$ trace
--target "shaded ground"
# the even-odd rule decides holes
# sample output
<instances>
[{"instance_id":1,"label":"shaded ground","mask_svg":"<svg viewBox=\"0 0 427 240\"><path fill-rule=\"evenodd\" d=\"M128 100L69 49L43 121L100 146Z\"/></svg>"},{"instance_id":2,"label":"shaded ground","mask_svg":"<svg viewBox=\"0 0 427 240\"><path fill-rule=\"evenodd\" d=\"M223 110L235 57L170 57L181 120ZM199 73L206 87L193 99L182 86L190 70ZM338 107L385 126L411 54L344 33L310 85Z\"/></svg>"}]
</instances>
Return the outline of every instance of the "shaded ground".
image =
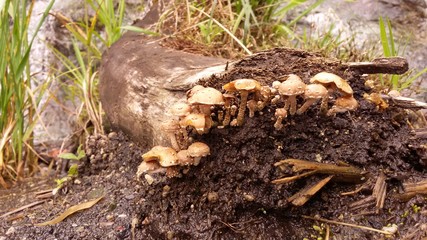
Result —
<instances>
[{"instance_id":1,"label":"shaded ground","mask_svg":"<svg viewBox=\"0 0 427 240\"><path fill-rule=\"evenodd\" d=\"M378 112L375 105L364 100L361 96L368 91L359 76L342 68L339 62L303 52L278 49L251 57L237 63L235 68L222 76L206 80L204 84L220 89L221 85L237 78L248 77L259 79L265 84L269 84L278 77L291 73L297 74L306 81L315 74L324 70L335 73L348 79L360 104L360 108L355 112L339 114L335 117L325 117L317 115L318 107L313 107L303 115L288 117L284 130L278 131L273 128L275 106L269 106L253 118L247 118L243 127L235 128L213 129L206 135L193 137L208 144L211 149L211 155L202 161L199 166L191 168L179 178L167 179L159 175L151 186L144 179L135 181L136 169L141 160L140 155L148 148L130 143L122 134L111 134L107 137L95 136L88 139L87 150L89 157L81 164L79 184L67 184L67 193L61 193L54 200L14 221L2 221L0 225L0 238L19 239L130 239L134 228L135 239L290 239L312 238L322 235L311 226L321 224L315 221L303 219L302 215L315 216L372 227L379 229L389 224L398 224L397 238L401 239L414 233L409 239L419 239L424 235L427 222L425 200L418 196L407 202L399 202L393 195L402 191L402 182L419 182L425 175L423 156L417 149L423 143L413 136L407 123L408 117L403 110L391 107L382 112ZM272 164L286 158L294 158L331 163L344 162L363 169L370 173L367 190L348 196L341 196L340 193L354 190L361 185L331 182L306 204L298 208L289 205L286 199L318 177L310 177L285 185L274 185L270 182L285 175ZM387 194L384 208L376 214L374 206L353 212L349 207L351 203L369 196L376 177L382 171L387 177ZM35 227L31 224L50 220L68 207L104 195L104 199L92 208L76 214L56 225L45 227ZM335 239L380 239L382 235L354 228L329 225ZM9 209L0 208L2 213Z\"/></svg>"}]
</instances>

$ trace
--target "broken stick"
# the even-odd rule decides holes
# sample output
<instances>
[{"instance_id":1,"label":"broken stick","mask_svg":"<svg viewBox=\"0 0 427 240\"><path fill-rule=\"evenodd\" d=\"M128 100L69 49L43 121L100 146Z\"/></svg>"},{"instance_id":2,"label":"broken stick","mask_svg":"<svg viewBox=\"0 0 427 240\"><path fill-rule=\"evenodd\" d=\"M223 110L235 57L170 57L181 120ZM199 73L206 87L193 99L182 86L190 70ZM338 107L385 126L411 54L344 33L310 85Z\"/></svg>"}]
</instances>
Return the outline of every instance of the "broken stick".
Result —
<instances>
[{"instance_id":1,"label":"broken stick","mask_svg":"<svg viewBox=\"0 0 427 240\"><path fill-rule=\"evenodd\" d=\"M380 73L389 74L402 74L409 70L407 59L400 57L390 57L388 58L384 57L382 58L377 58L370 62L351 62L342 64L349 69L357 72L360 74L376 74Z\"/></svg>"}]
</instances>

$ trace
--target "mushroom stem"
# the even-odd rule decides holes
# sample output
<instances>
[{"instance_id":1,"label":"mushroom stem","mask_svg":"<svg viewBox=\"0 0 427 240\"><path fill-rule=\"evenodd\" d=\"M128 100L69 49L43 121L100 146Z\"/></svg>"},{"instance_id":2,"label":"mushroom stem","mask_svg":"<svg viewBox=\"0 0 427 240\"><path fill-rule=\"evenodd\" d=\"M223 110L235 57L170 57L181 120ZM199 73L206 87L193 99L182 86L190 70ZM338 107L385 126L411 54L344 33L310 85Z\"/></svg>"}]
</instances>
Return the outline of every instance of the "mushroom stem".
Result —
<instances>
[{"instance_id":1,"label":"mushroom stem","mask_svg":"<svg viewBox=\"0 0 427 240\"><path fill-rule=\"evenodd\" d=\"M322 98L320 109L320 113L323 115L326 115L327 111L328 113L328 108L329 92L327 95Z\"/></svg>"},{"instance_id":2,"label":"mushroom stem","mask_svg":"<svg viewBox=\"0 0 427 240\"><path fill-rule=\"evenodd\" d=\"M318 99L314 99L313 97L313 99L309 98L310 99L306 99L306 100L302 106L298 109L296 113L299 115L300 115L306 111L309 107L316 103Z\"/></svg>"},{"instance_id":3,"label":"mushroom stem","mask_svg":"<svg viewBox=\"0 0 427 240\"><path fill-rule=\"evenodd\" d=\"M296 100L296 96L289 96L287 100L288 104L289 102L289 106L290 110L289 111L291 115L294 115L296 112L296 107L297 103Z\"/></svg>"},{"instance_id":4,"label":"mushroom stem","mask_svg":"<svg viewBox=\"0 0 427 240\"><path fill-rule=\"evenodd\" d=\"M168 132L167 134L169 138L173 149L177 151L181 150L180 149L180 147L177 141L176 136L174 132Z\"/></svg>"},{"instance_id":5,"label":"mushroom stem","mask_svg":"<svg viewBox=\"0 0 427 240\"><path fill-rule=\"evenodd\" d=\"M246 90L241 90L240 92L241 100L239 108L239 111L237 117L237 126L242 126L244 121L244 118L246 107L248 95L248 91Z\"/></svg>"},{"instance_id":6,"label":"mushroom stem","mask_svg":"<svg viewBox=\"0 0 427 240\"><path fill-rule=\"evenodd\" d=\"M281 130L283 128L283 124L282 123L283 119L287 117L287 110L284 108L279 108L275 110L275 115L277 118L275 123L274 126L276 130Z\"/></svg>"}]
</instances>

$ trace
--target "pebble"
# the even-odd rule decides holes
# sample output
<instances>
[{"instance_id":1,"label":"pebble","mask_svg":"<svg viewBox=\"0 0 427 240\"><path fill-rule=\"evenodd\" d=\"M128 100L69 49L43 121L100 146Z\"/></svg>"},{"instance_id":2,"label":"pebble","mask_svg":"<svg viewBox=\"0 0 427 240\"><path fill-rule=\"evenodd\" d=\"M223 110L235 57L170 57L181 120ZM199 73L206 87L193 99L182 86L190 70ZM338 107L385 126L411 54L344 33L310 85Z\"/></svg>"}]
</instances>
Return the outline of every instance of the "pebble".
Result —
<instances>
[{"instance_id":1,"label":"pebble","mask_svg":"<svg viewBox=\"0 0 427 240\"><path fill-rule=\"evenodd\" d=\"M81 184L81 180L77 179L75 181L74 179L74 184L78 184L77 185Z\"/></svg>"},{"instance_id":2,"label":"pebble","mask_svg":"<svg viewBox=\"0 0 427 240\"><path fill-rule=\"evenodd\" d=\"M120 218L126 218L128 216L125 214L121 214L117 216Z\"/></svg>"},{"instance_id":3,"label":"pebble","mask_svg":"<svg viewBox=\"0 0 427 240\"><path fill-rule=\"evenodd\" d=\"M216 192L209 192L207 197L208 201L213 203L218 201L218 193Z\"/></svg>"},{"instance_id":4,"label":"pebble","mask_svg":"<svg viewBox=\"0 0 427 240\"><path fill-rule=\"evenodd\" d=\"M110 214L106 216L106 220L111 221L115 218L114 217L112 214Z\"/></svg>"},{"instance_id":5,"label":"pebble","mask_svg":"<svg viewBox=\"0 0 427 240\"><path fill-rule=\"evenodd\" d=\"M111 139L116 137L117 135L117 133L116 132L112 132L108 134L108 138Z\"/></svg>"},{"instance_id":6,"label":"pebble","mask_svg":"<svg viewBox=\"0 0 427 240\"><path fill-rule=\"evenodd\" d=\"M255 196L254 196L250 194L244 193L243 195L246 201L247 201L251 202L255 200Z\"/></svg>"}]
</instances>

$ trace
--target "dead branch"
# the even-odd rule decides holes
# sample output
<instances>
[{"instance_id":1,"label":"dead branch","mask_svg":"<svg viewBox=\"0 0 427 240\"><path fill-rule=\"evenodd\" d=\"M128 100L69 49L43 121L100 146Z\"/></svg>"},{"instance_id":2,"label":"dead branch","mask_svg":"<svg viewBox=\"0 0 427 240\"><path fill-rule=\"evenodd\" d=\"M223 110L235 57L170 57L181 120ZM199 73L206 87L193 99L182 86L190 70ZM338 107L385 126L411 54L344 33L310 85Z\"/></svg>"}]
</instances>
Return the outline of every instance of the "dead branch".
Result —
<instances>
[{"instance_id":1,"label":"dead branch","mask_svg":"<svg viewBox=\"0 0 427 240\"><path fill-rule=\"evenodd\" d=\"M370 62L351 62L343 64L347 68L360 74L375 74L379 73L392 74L402 74L409 70L407 59L400 57L390 57L388 58L384 57L382 58L377 58Z\"/></svg>"},{"instance_id":2,"label":"dead branch","mask_svg":"<svg viewBox=\"0 0 427 240\"><path fill-rule=\"evenodd\" d=\"M331 175L317 182L313 185L310 185L301 190L289 198L288 199L287 201L291 203L292 205L297 206L301 206L303 205L313 196L321 189L332 179L333 175Z\"/></svg>"}]
</instances>

